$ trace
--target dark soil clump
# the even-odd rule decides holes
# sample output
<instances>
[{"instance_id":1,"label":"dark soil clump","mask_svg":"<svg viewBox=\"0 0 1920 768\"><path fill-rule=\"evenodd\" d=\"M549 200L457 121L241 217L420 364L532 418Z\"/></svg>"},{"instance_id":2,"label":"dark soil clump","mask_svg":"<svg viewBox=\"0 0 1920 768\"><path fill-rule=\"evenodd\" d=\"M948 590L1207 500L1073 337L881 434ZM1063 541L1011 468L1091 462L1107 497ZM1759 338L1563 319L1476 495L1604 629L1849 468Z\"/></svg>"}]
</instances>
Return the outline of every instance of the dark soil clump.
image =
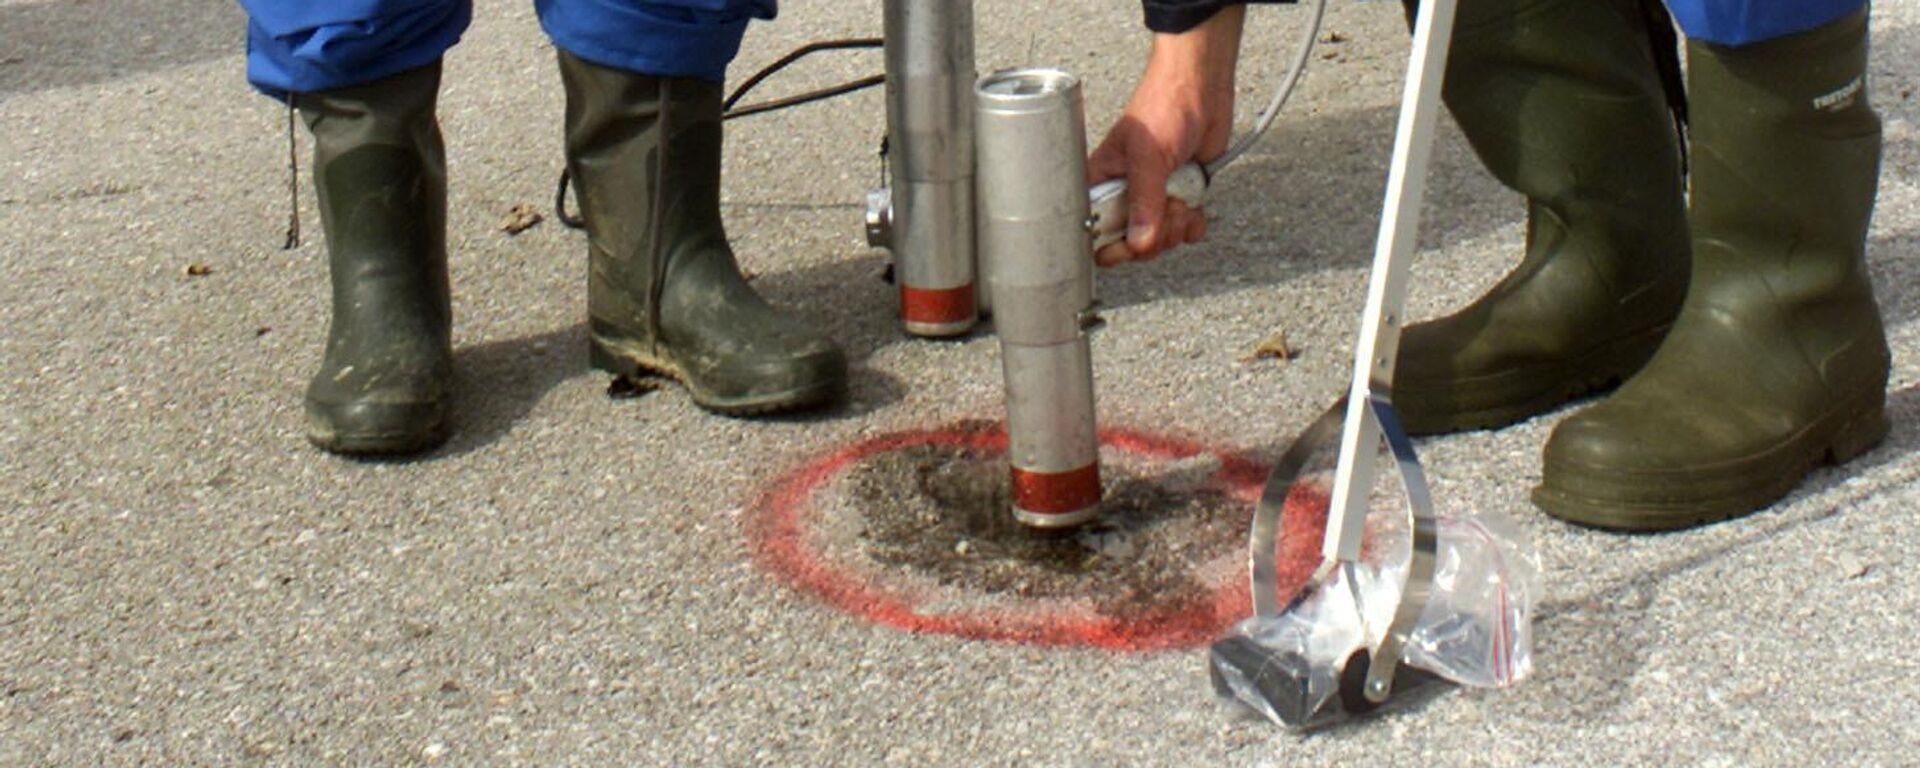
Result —
<instances>
[{"instance_id":1,"label":"dark soil clump","mask_svg":"<svg viewBox=\"0 0 1920 768\"><path fill-rule=\"evenodd\" d=\"M962 447L922 445L876 456L851 470L846 481L855 508L864 518L859 542L866 556L882 566L909 569L943 584L985 593L1038 598L1087 598L1101 613L1128 614L1179 610L1210 593L1196 571L1243 546L1249 508L1206 479L1205 473L1143 462L1104 462L1102 515L1096 522L1067 533L1039 533L1015 523L1009 510L1010 482L1004 454Z\"/></svg>"}]
</instances>

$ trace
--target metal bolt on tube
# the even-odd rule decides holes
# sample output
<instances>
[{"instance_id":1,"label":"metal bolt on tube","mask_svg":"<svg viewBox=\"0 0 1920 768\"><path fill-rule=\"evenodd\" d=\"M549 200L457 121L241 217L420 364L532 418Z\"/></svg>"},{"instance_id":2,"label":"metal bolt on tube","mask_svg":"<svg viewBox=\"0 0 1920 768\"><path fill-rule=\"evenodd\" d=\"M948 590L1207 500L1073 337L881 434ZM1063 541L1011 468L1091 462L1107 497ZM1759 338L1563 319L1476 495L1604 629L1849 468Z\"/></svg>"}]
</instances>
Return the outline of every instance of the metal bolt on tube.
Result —
<instances>
[{"instance_id":1,"label":"metal bolt on tube","mask_svg":"<svg viewBox=\"0 0 1920 768\"><path fill-rule=\"evenodd\" d=\"M974 204L974 142L971 88L975 78L974 34L972 0L886 0L883 5L890 170L889 189L870 195L868 221L869 241L889 248L894 255L904 329L912 335L938 337L965 334L977 323Z\"/></svg>"},{"instance_id":2,"label":"metal bolt on tube","mask_svg":"<svg viewBox=\"0 0 1920 768\"><path fill-rule=\"evenodd\" d=\"M987 273L1004 368L1014 517L1023 525L1050 530L1078 526L1097 517L1101 496L1090 345L1085 323L1093 304L1093 267L1085 170L1086 142L1081 88L1076 77L1053 69L1014 69L982 77L975 89L981 254Z\"/></svg>"}]
</instances>

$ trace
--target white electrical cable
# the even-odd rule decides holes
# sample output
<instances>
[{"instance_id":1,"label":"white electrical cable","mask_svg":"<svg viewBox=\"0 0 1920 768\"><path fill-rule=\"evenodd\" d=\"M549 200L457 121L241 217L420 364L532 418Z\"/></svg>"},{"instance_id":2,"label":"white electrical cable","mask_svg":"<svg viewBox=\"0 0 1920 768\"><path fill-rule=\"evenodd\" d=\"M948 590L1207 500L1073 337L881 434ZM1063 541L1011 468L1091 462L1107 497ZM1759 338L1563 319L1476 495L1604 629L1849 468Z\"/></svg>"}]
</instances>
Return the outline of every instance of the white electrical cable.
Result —
<instances>
[{"instance_id":1,"label":"white electrical cable","mask_svg":"<svg viewBox=\"0 0 1920 768\"><path fill-rule=\"evenodd\" d=\"M1275 121L1280 111L1295 89L1306 68L1318 38L1326 7L1326 0L1308 0L1312 7L1310 20L1304 27L1292 65L1283 77L1281 84L1257 118L1252 130L1232 144L1224 154L1205 165L1206 175L1211 178L1237 159L1260 140Z\"/></svg>"}]
</instances>

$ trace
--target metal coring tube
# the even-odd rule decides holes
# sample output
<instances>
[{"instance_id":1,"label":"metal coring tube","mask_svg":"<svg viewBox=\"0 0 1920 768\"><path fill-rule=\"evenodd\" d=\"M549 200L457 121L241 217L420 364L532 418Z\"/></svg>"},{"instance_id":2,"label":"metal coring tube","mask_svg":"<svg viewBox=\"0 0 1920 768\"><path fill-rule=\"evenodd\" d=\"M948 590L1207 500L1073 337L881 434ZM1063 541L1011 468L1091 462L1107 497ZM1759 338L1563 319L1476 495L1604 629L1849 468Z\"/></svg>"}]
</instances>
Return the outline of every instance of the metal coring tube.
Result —
<instances>
[{"instance_id":1,"label":"metal coring tube","mask_svg":"<svg viewBox=\"0 0 1920 768\"><path fill-rule=\"evenodd\" d=\"M1067 528L1096 517L1101 496L1090 345L1085 326L1092 303L1093 283L1088 197L1085 183L1086 142L1081 87L1073 75L1053 69L1015 69L990 74L975 86L981 250L994 303L1005 381L1013 514L1020 523L1037 528Z\"/></svg>"},{"instance_id":2,"label":"metal coring tube","mask_svg":"<svg viewBox=\"0 0 1920 768\"><path fill-rule=\"evenodd\" d=\"M952 336L969 332L978 320L974 236L974 133L971 90L975 77L974 37L972 0L884 0L887 107L890 163L889 200L875 202L884 208L885 245L893 252L900 294L902 323L908 333L919 336Z\"/></svg>"}]
</instances>

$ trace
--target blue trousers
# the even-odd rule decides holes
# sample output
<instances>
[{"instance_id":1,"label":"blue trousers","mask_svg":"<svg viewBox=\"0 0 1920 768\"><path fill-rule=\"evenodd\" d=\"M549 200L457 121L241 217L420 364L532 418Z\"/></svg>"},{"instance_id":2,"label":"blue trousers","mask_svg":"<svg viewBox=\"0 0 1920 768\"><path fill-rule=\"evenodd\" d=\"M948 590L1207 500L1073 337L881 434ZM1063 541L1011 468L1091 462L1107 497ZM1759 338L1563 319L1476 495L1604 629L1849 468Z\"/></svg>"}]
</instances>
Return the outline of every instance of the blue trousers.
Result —
<instances>
[{"instance_id":1,"label":"blue trousers","mask_svg":"<svg viewBox=\"0 0 1920 768\"><path fill-rule=\"evenodd\" d=\"M1815 28L1849 15L1865 6L1869 0L1666 0L1668 7L1689 39L1726 46L1741 46L1778 38Z\"/></svg>"},{"instance_id":2,"label":"blue trousers","mask_svg":"<svg viewBox=\"0 0 1920 768\"><path fill-rule=\"evenodd\" d=\"M238 0L248 14L248 81L261 91L280 98L291 92L317 92L367 82L435 61L457 42L471 20L471 0ZM609 67L658 76L687 76L719 81L739 49L748 21L774 18L778 0L535 0L536 14L555 45L583 59Z\"/></svg>"}]
</instances>

